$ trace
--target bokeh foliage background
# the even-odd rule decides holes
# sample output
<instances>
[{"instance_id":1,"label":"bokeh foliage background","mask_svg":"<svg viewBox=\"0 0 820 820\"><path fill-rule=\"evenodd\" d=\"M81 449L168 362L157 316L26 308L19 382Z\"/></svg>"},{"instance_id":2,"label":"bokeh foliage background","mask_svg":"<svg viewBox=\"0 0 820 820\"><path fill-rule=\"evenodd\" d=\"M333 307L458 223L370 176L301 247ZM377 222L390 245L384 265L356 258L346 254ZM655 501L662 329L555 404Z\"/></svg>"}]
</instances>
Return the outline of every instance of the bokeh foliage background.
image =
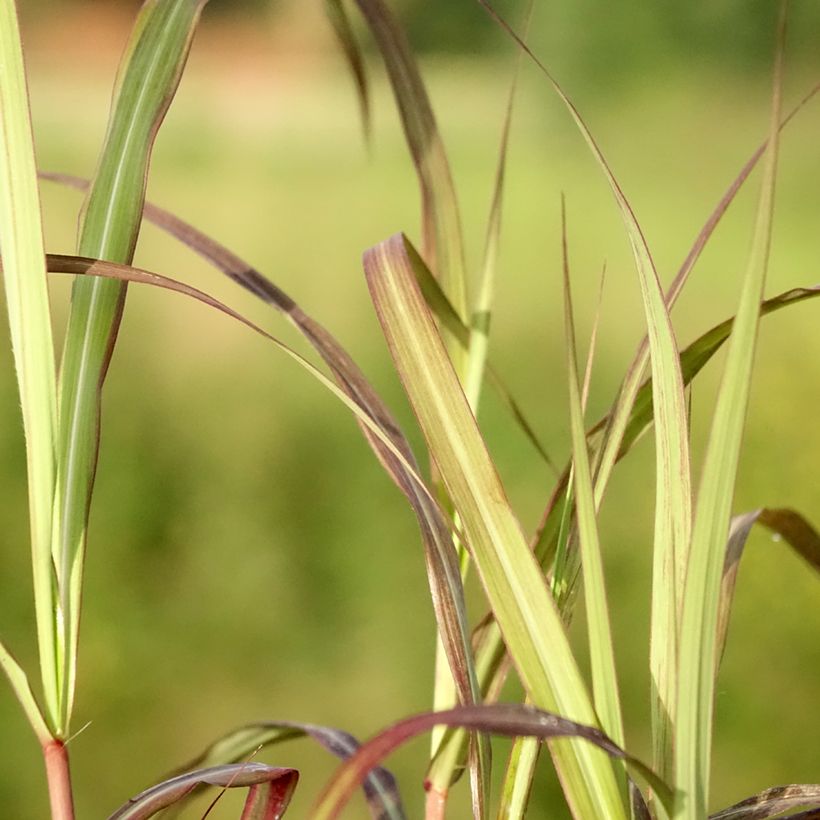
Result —
<instances>
[{"instance_id":1,"label":"bokeh foliage background","mask_svg":"<svg viewBox=\"0 0 820 820\"><path fill-rule=\"evenodd\" d=\"M76 727L92 722L71 744L79 817L99 817L229 728L267 716L330 723L365 737L396 718L429 707L433 627L419 542L409 510L375 462L346 411L276 351L228 320L172 295L132 288L105 394L101 457L91 529ZM212 2L196 40L187 72L157 144L148 196L217 237L268 274L347 345L419 443L369 305L359 260L362 250L399 229L418 236L418 193L388 89L374 61L374 127L370 150L363 143L353 91L318 2ZM613 3L583 0L541 4L532 41L580 106L630 196L667 282L710 210L765 132L773 2ZM637 283L610 193L557 101L534 72L525 70L514 124L492 357L558 461L568 452L559 277L558 200L567 193L572 261L583 328L590 326L602 263L608 270L590 418L607 408L642 329ZM817 685L820 657L817 579L778 544L757 533L747 549L718 697L715 792L721 805L774 783L817 780ZM419 50L460 190L470 266L479 262L513 50L474 2L396 2ZM103 133L113 77L135 3L40 2L21 3L40 166L90 176ZM736 509L792 505L820 524L818 401L820 394L819 308L809 303L765 319ZM647 656L653 453L648 438L619 470L604 511L610 592L630 745L640 755L649 748ZM10 351L0 350L0 523L3 529L0 622L3 637L31 670L34 645L25 510L24 453ZM818 282L819 105L802 113L784 137L769 293ZM750 232L755 179L725 220L674 315L683 343L732 313ZM37 748L9 692L0 697L0 802L7 817L41 819L47 805ZM530 532L551 489L551 476L490 394L480 419L523 524ZM144 228L136 264L194 282L302 346L285 325L157 231ZM817 80L820 9L812 2L794 2L786 105ZM72 251L79 196L47 186L43 188L49 251ZM296 817L334 765L304 741L263 756L304 770ZM426 745L419 741L394 759L412 815L418 811ZM712 364L693 391L693 438L702 443L719 370ZM545 766L533 816L561 817ZM69 287L66 279L52 284L60 324ZM497 5L515 16L521 4L507 0ZM475 589L474 615L484 611Z\"/></svg>"}]
</instances>

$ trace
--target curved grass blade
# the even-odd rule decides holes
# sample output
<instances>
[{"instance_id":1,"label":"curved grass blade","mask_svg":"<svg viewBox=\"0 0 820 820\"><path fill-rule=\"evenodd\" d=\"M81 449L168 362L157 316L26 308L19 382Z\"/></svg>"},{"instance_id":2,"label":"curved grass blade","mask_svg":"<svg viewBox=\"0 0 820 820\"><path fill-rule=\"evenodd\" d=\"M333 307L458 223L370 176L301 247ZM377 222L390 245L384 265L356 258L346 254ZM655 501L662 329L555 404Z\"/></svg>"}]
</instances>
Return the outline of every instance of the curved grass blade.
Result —
<instances>
[{"instance_id":1,"label":"curved grass blade","mask_svg":"<svg viewBox=\"0 0 820 820\"><path fill-rule=\"evenodd\" d=\"M698 338L681 353L681 367L684 378L684 384L688 385L731 335L735 319L733 317L719 324ZM641 386L636 395L628 422L624 429L619 458L626 454L633 444L652 423L653 413L651 383L648 379ZM820 284L811 287L794 288L763 301L760 307L760 313L762 317L794 304L820 296ZM607 424L608 416L594 426L593 431L601 429Z\"/></svg>"},{"instance_id":2,"label":"curved grass blade","mask_svg":"<svg viewBox=\"0 0 820 820\"><path fill-rule=\"evenodd\" d=\"M660 282L648 245L631 207L597 143L577 109L552 74L486 0L478 0L539 68L568 110L610 186L619 208L630 243L639 279L648 333L656 433L656 489L650 665L653 682L653 744L655 760L665 776L670 776L674 766L672 730L676 720L678 623L683 583L687 565L692 520L687 411L677 343Z\"/></svg>"},{"instance_id":3,"label":"curved grass blade","mask_svg":"<svg viewBox=\"0 0 820 820\"><path fill-rule=\"evenodd\" d=\"M356 372L355 382L366 382L355 364L328 332L299 308L290 297L257 270L219 243L170 212L146 201L143 214L144 218L184 244L253 295L284 313L314 346L335 373L338 369L342 377L347 370ZM419 280L431 308L439 321L447 323L449 331L453 333L466 350L469 344L469 329L458 317L435 278L426 266L421 265ZM489 364L487 368L487 376L498 397L507 407L524 435L547 465L558 476L557 468L524 412L496 370ZM42 179L61 184L79 191L87 190L88 180L71 175L40 171L39 175ZM391 415L383 405L379 413L386 419ZM391 419L389 426L396 429L396 422Z\"/></svg>"},{"instance_id":4,"label":"curved grass blade","mask_svg":"<svg viewBox=\"0 0 820 820\"><path fill-rule=\"evenodd\" d=\"M708 802L715 685L717 668L718 617L723 567L733 496L749 394L760 312L770 248L778 149L783 55L787 7L784 1L781 5L773 82L769 145L751 250L743 282L740 304L731 336L723 378L718 395L702 473L684 593L680 641L680 684L678 692L678 720L675 728L676 784L687 796L676 804L675 820L706 816Z\"/></svg>"},{"instance_id":5,"label":"curved grass blade","mask_svg":"<svg viewBox=\"0 0 820 820\"><path fill-rule=\"evenodd\" d=\"M642 376L649 358L648 341L643 339L622 383L615 405L609 414L597 472L596 496L600 502L615 463L628 448L629 429L632 423L633 409L641 382ZM690 250L665 295L666 306L671 310L701 254L725 213L765 152L769 142L765 139L752 155L732 182L699 232ZM783 129L793 118L820 90L820 83L812 88L781 122L779 128Z\"/></svg>"},{"instance_id":6,"label":"curved grass blade","mask_svg":"<svg viewBox=\"0 0 820 820\"><path fill-rule=\"evenodd\" d=\"M355 84L356 88L365 140L369 142L371 129L370 97L368 80L363 57L344 6L343 0L325 0L325 10L346 60Z\"/></svg>"},{"instance_id":7,"label":"curved grass blade","mask_svg":"<svg viewBox=\"0 0 820 820\"><path fill-rule=\"evenodd\" d=\"M108 820L146 820L183 799L200 785L216 786L224 788L250 788L242 818L260 818L267 820L277 820L284 815L298 781L299 773L294 769L269 766L257 763L245 763L203 769L181 775L149 788L133 798L109 816ZM253 788L264 785L268 787L261 795L262 808L260 813L260 793Z\"/></svg>"},{"instance_id":8,"label":"curved grass blade","mask_svg":"<svg viewBox=\"0 0 820 820\"><path fill-rule=\"evenodd\" d=\"M308 371L352 411L383 462L389 463L417 513L425 544L432 548L428 552L428 572L433 588L434 608L443 621L442 631L454 652L461 648L462 657L456 657L458 681L466 680L468 687L464 696L470 701L478 691L476 678L472 665L460 577L452 545L452 535L433 495L388 431L383 430L380 419L372 417L369 406L359 402L346 381L339 388L306 360L282 342L225 305L197 289L166 277L130 266L74 256L48 255L49 269L54 272L95 275L128 282L139 282L164 288L195 299L230 316L271 341ZM449 575L443 578L434 563L440 556Z\"/></svg>"},{"instance_id":9,"label":"curved grass blade","mask_svg":"<svg viewBox=\"0 0 820 820\"><path fill-rule=\"evenodd\" d=\"M419 469L409 444L392 414L347 352L331 334L270 280L228 249L169 212L146 202L143 216L172 235L215 266L233 281L270 306L283 313L302 334L327 364L340 388L379 428L399 457L357 415L357 420L367 440L381 464L407 498L417 517L425 549L425 558L433 605L461 702L476 702L478 688L475 678L461 578L453 545L449 523L429 494L422 491L418 478ZM82 190L89 184L81 178L61 174L41 173L42 178Z\"/></svg>"},{"instance_id":10,"label":"curved grass blade","mask_svg":"<svg viewBox=\"0 0 820 820\"><path fill-rule=\"evenodd\" d=\"M629 448L624 442L624 434L633 417L633 407L649 357L648 341L644 337L623 381L612 410L593 430L605 427L604 440L596 466L596 503L600 505L615 463ZM745 164L719 201L699 232L687 256L666 293L666 304L671 310L697 261L725 213L765 152L769 140L764 140ZM568 474L566 470L562 475L558 486L549 499L533 540L535 553L548 557L554 552L554 540L562 513L556 501L564 495ZM816 84L780 123L781 131L820 91L820 84ZM651 394L651 385L646 392Z\"/></svg>"},{"instance_id":11,"label":"curved grass blade","mask_svg":"<svg viewBox=\"0 0 820 820\"><path fill-rule=\"evenodd\" d=\"M384 61L393 90L410 152L413 159L421 190L422 210L423 254L429 266L439 280L446 295L463 322L468 315L468 300L461 224L457 198L446 153L426 90L404 32L384 0L354 0L367 23ZM459 372L463 372L464 356L451 338L447 344Z\"/></svg>"},{"instance_id":12,"label":"curved grass blade","mask_svg":"<svg viewBox=\"0 0 820 820\"><path fill-rule=\"evenodd\" d=\"M111 118L97 173L86 203L79 242L79 254L130 263L141 223L146 180L154 139L178 85L198 19L205 0L148 0L140 13L122 63ZM53 550L57 571L63 629L58 667L61 671L58 730L63 735L68 729L74 694L86 527L98 451L100 393L116 338L124 304L125 284L101 279L79 279L74 285L60 375L60 426L58 444L58 471Z\"/></svg>"},{"instance_id":13,"label":"curved grass blade","mask_svg":"<svg viewBox=\"0 0 820 820\"><path fill-rule=\"evenodd\" d=\"M801 808L820 807L820 784L793 784L784 786L771 787L728 808L711 815L709 820L764 820L779 816L788 811ZM816 812L798 815L794 814L789 817L803 817L816 816Z\"/></svg>"},{"instance_id":14,"label":"curved grass blade","mask_svg":"<svg viewBox=\"0 0 820 820\"><path fill-rule=\"evenodd\" d=\"M716 654L719 663L724 653L734 592L739 566L748 536L755 523L760 524L782 539L816 571L820 573L820 533L801 515L795 511L783 508L764 508L732 518L723 569L718 617Z\"/></svg>"},{"instance_id":15,"label":"curved grass blade","mask_svg":"<svg viewBox=\"0 0 820 820\"><path fill-rule=\"evenodd\" d=\"M396 366L446 488L463 523L472 556L514 662L527 691L535 704L588 724L596 723L594 711L546 582L525 541L438 334L413 272L414 253L403 235L397 235L365 253L365 273L376 310ZM578 816L624 817L626 811L615 781L612 763L585 745L559 743L554 749L572 808Z\"/></svg>"},{"instance_id":16,"label":"curved grass blade","mask_svg":"<svg viewBox=\"0 0 820 820\"><path fill-rule=\"evenodd\" d=\"M26 444L30 532L38 647L47 721L53 731L58 725L58 697L57 646L51 551L51 525L55 478L54 450L57 424L56 373L45 269L41 216L26 79L17 15L13 0L1 0L0 5L0 211L0 242L4 264L4 284ZM40 711L27 708L26 713L39 737L43 726L33 717ZM28 689L27 684L18 693Z\"/></svg>"},{"instance_id":17,"label":"curved grass blade","mask_svg":"<svg viewBox=\"0 0 820 820\"><path fill-rule=\"evenodd\" d=\"M352 756L361 746L360 742L350 734L341 730L307 723L284 721L264 721L248 725L227 734L213 743L199 756L185 765L184 770L238 762L264 747L306 736L311 738L336 757L345 760ZM388 770L375 766L361 784L374 820L404 820L405 816L396 780Z\"/></svg>"},{"instance_id":18,"label":"curved grass blade","mask_svg":"<svg viewBox=\"0 0 820 820\"><path fill-rule=\"evenodd\" d=\"M669 805L673 798L672 790L648 767L628 754L597 728L572 721L551 713L520 704L484 704L416 715L400 721L361 746L358 752L339 768L318 799L311 815L312 820L331 820L337 816L368 771L405 742L439 725L444 725L512 737L527 736L549 741L565 738L575 738L577 742L593 746L615 759L623 760L636 776L646 783Z\"/></svg>"}]
</instances>

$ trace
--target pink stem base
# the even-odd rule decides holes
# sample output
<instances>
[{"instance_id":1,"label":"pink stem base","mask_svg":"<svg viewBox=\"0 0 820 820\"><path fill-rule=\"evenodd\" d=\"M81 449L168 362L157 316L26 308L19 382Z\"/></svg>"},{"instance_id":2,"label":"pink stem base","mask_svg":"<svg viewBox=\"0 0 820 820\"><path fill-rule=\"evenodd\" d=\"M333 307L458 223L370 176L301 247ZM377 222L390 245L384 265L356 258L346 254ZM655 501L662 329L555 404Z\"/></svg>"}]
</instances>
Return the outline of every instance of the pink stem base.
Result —
<instances>
[{"instance_id":1,"label":"pink stem base","mask_svg":"<svg viewBox=\"0 0 820 820\"><path fill-rule=\"evenodd\" d=\"M74 820L74 812L68 755L65 745L61 740L53 739L43 746L43 750L48 786L52 820Z\"/></svg>"}]
</instances>

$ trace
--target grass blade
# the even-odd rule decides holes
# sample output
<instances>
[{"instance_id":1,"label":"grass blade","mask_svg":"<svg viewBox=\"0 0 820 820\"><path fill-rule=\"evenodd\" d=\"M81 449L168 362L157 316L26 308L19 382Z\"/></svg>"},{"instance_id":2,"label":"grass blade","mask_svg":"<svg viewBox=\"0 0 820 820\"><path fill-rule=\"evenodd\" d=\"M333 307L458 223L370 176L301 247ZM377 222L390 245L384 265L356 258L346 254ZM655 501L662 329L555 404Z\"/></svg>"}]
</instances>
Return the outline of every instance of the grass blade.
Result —
<instances>
[{"instance_id":1,"label":"grass blade","mask_svg":"<svg viewBox=\"0 0 820 820\"><path fill-rule=\"evenodd\" d=\"M401 118L406 138L419 181L422 203L423 254L428 265L438 278L447 297L463 322L468 315L468 303L462 233L458 204L447 157L431 105L416 63L403 31L384 0L354 0L368 25L385 63ZM448 346L457 363L465 358L451 339ZM456 368L461 373L461 364Z\"/></svg>"},{"instance_id":2,"label":"grass blade","mask_svg":"<svg viewBox=\"0 0 820 820\"><path fill-rule=\"evenodd\" d=\"M820 573L820 535L805 518L793 510L780 508L764 508L733 518L731 522L723 569L718 618L716 654L718 665L724 652L728 631L731 608L738 570L748 536L755 523L760 524L782 539L816 571Z\"/></svg>"},{"instance_id":3,"label":"grass blade","mask_svg":"<svg viewBox=\"0 0 820 820\"><path fill-rule=\"evenodd\" d=\"M648 342L645 338L641 343L623 381L614 407L610 412L606 433L597 472L596 497L600 502L615 463L628 447L625 443L633 414L633 408L649 356ZM763 155L768 144L766 139L754 152L725 192L701 229L665 295L666 306L671 311L701 254L727 210ZM780 123L780 130L820 91L820 84L814 86Z\"/></svg>"},{"instance_id":4,"label":"grass blade","mask_svg":"<svg viewBox=\"0 0 820 820\"><path fill-rule=\"evenodd\" d=\"M562 239L564 304L573 460L574 490L576 501L577 523L584 583L584 593L593 684L593 702L603 730L620 745L625 741L614 657L614 651L605 586L600 542L582 406L582 391L579 376L568 257L565 207L562 199Z\"/></svg>"},{"instance_id":5,"label":"grass blade","mask_svg":"<svg viewBox=\"0 0 820 820\"><path fill-rule=\"evenodd\" d=\"M816 807L820 807L820 785L814 784L792 784L792 785L772 787L710 816L709 820L766 820L793 809Z\"/></svg>"},{"instance_id":6,"label":"grass blade","mask_svg":"<svg viewBox=\"0 0 820 820\"><path fill-rule=\"evenodd\" d=\"M30 686L27 675L4 645L0 641L0 666L7 677L14 693L22 707L24 712L40 743L44 748L53 737Z\"/></svg>"},{"instance_id":7,"label":"grass blade","mask_svg":"<svg viewBox=\"0 0 820 820\"><path fill-rule=\"evenodd\" d=\"M306 313L284 292L255 269L223 246L170 213L149 203L145 207L145 217L190 247L255 296L286 315L326 362L340 388L380 429L392 445L392 450L359 419L364 435L387 472L406 496L417 517L424 545L429 585L440 633L461 702L470 703L479 701L479 689L472 656L462 582L448 522L430 496L420 489L417 464L407 441L391 413L346 351L324 327ZM80 189L87 185L83 179L59 174L42 174L44 178ZM440 294L436 281L428 274L431 281ZM455 316L458 327L463 326Z\"/></svg>"},{"instance_id":8,"label":"grass blade","mask_svg":"<svg viewBox=\"0 0 820 820\"><path fill-rule=\"evenodd\" d=\"M360 110L360 114L365 138L369 142L371 127L370 98L368 81L363 56L358 44L342 0L325 0L325 10L343 53L355 83Z\"/></svg>"},{"instance_id":9,"label":"grass blade","mask_svg":"<svg viewBox=\"0 0 820 820\"><path fill-rule=\"evenodd\" d=\"M499 244L500 240L502 208L507 158L512 117L522 60L519 54L508 95L498 155L496 173L485 238L484 256L478 284L478 293L471 317L467 374L465 380L465 392L471 407L476 413L486 365L492 309L494 297ZM532 18L534 0L529 0L525 15L525 38Z\"/></svg>"},{"instance_id":10,"label":"grass blade","mask_svg":"<svg viewBox=\"0 0 820 820\"><path fill-rule=\"evenodd\" d=\"M523 820L527 810L540 749L540 742L534 738L516 737L513 742L502 788L501 799L498 814L498 820Z\"/></svg>"},{"instance_id":11,"label":"grass blade","mask_svg":"<svg viewBox=\"0 0 820 820\"><path fill-rule=\"evenodd\" d=\"M130 263L141 223L146 178L155 136L176 90L204 0L149 0L143 7L123 59L111 119L97 173L86 204L79 244L79 254ZM124 304L125 286L122 282L80 278L74 285L60 377L60 428L58 452L57 513L53 546L60 590L60 606L64 623L61 690L58 729L66 732L73 703L86 526L98 450L100 392L113 348Z\"/></svg>"},{"instance_id":12,"label":"grass blade","mask_svg":"<svg viewBox=\"0 0 820 820\"><path fill-rule=\"evenodd\" d=\"M147 789L134 797L109 816L108 820L146 820L181 800L200 785L206 785L227 788L241 788L270 784L272 790L266 797L266 803L269 808L268 813L259 816L272 820L283 816L298 782L298 772L294 769L269 766L257 763L245 763L203 769L181 775Z\"/></svg>"},{"instance_id":13,"label":"grass blade","mask_svg":"<svg viewBox=\"0 0 820 820\"><path fill-rule=\"evenodd\" d=\"M0 7L0 218L0 244L2 248L9 323L25 433L28 482L28 494L37 635L47 719L53 731L58 725L58 685L56 632L51 551L51 517L55 483L56 391L56 373L45 269L41 215L25 72L16 11L13 0L0 0ZM36 721L33 725L39 736L42 728ZM30 721L35 713L27 709Z\"/></svg>"},{"instance_id":14,"label":"grass blade","mask_svg":"<svg viewBox=\"0 0 820 820\"><path fill-rule=\"evenodd\" d=\"M666 777L673 771L672 728L675 722L675 704L677 692L677 640L682 580L685 572L691 528L691 486L686 405L677 344L661 286L648 246L630 205L599 147L578 111L551 73L486 0L478 0L539 68L568 110L610 186L619 208L630 243L638 273L648 332L656 429L656 507L655 518L651 649L650 664L653 681L653 743L656 763Z\"/></svg>"},{"instance_id":15,"label":"grass blade","mask_svg":"<svg viewBox=\"0 0 820 820\"><path fill-rule=\"evenodd\" d=\"M544 740L555 740L561 738L578 738L576 742L590 745L616 759L625 761L638 777L648 784L668 803L672 800L671 790L645 765L628 754L597 728L574 722L551 713L520 704L485 704L417 715L402 720L364 744L357 753L338 769L318 800L311 815L312 820L331 820L335 818L367 772L403 743L437 725L445 725L513 737L534 737Z\"/></svg>"},{"instance_id":16,"label":"grass blade","mask_svg":"<svg viewBox=\"0 0 820 820\"><path fill-rule=\"evenodd\" d=\"M398 235L365 253L365 272L377 312L392 355L441 476L462 521L473 558L521 679L534 703L578 721L593 724L596 719L587 691L570 649L562 623L540 571L506 499L505 494L413 274L414 255L403 235ZM575 743L555 747L573 811L579 816L624 817L624 806L617 788L612 764L593 750Z\"/></svg>"},{"instance_id":17,"label":"grass blade","mask_svg":"<svg viewBox=\"0 0 820 820\"><path fill-rule=\"evenodd\" d=\"M264 747L300 737L309 737L338 758L345 760L354 755L361 745L357 739L342 730L312 724L286 721L264 721L251 724L231 732L216 741L199 756L185 765L184 770L238 762ZM372 816L378 820L404 820L405 816L396 780L387 769L376 767L369 772L362 785Z\"/></svg>"},{"instance_id":18,"label":"grass blade","mask_svg":"<svg viewBox=\"0 0 820 820\"><path fill-rule=\"evenodd\" d=\"M785 33L786 4L782 2L778 30L778 44L774 73L769 144L752 246L743 284L740 304L731 336L723 378L718 396L701 478L688 569L685 583L680 642L680 684L678 694L678 722L675 728L676 764L676 784L687 796L676 804L675 818L680 819L705 817L708 804L712 730L717 657L717 630L721 583L730 515L748 400L761 304L769 255L776 174L781 95L783 40Z\"/></svg>"},{"instance_id":19,"label":"grass blade","mask_svg":"<svg viewBox=\"0 0 820 820\"><path fill-rule=\"evenodd\" d=\"M246 290L287 317L313 347L329 367L338 386L379 429L378 436L357 416L362 431L383 467L408 499L417 517L424 545L431 594L437 620L462 702L475 702L478 691L473 662L461 580L449 524L418 478L419 469L408 442L392 414L347 352L329 332L264 275L219 243L169 212L146 202L143 216L185 244ZM43 178L82 190L89 184L81 178L61 174L42 173Z\"/></svg>"}]
</instances>

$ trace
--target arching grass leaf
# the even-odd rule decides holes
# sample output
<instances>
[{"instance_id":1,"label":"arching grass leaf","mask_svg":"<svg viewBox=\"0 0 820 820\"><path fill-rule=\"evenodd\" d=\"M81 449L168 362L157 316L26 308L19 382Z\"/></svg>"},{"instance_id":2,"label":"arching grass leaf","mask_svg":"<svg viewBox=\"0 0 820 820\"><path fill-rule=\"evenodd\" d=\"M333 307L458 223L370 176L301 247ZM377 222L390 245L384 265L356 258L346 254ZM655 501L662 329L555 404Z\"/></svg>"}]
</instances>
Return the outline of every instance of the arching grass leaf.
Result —
<instances>
[{"instance_id":1,"label":"arching grass leaf","mask_svg":"<svg viewBox=\"0 0 820 820\"><path fill-rule=\"evenodd\" d=\"M728 631L731 609L739 566L748 536L755 523L759 523L785 542L811 566L815 571L820 572L820 533L801 515L793 510L781 508L765 508L734 517L731 522L723 570L718 618L716 654L719 663L724 652Z\"/></svg>"},{"instance_id":2,"label":"arching grass leaf","mask_svg":"<svg viewBox=\"0 0 820 820\"><path fill-rule=\"evenodd\" d=\"M184 770L236 762L246 758L261 748L301 737L309 737L335 756L345 760L357 752L361 745L357 739L342 730L312 724L287 721L262 721L245 726L228 733L210 746L199 756L187 764ZM367 775L361 784L373 818L377 820L401 820L405 817L397 784L392 774L384 768L374 767Z\"/></svg>"},{"instance_id":3,"label":"arching grass leaf","mask_svg":"<svg viewBox=\"0 0 820 820\"><path fill-rule=\"evenodd\" d=\"M349 18L345 9L343 0L325 0L325 10L336 35L355 83L359 104L362 125L366 141L370 139L371 121L369 85L363 56L358 44Z\"/></svg>"},{"instance_id":4,"label":"arching grass leaf","mask_svg":"<svg viewBox=\"0 0 820 820\"><path fill-rule=\"evenodd\" d=\"M668 806L673 798L670 788L645 765L628 754L597 728L570 721L551 713L520 704L485 704L417 715L400 721L361 746L357 753L338 769L318 800L311 815L312 820L330 820L338 815L368 771L405 742L438 725L457 727L512 737L533 737L542 740L555 740L561 738L576 738L601 750L612 757L624 761L633 773L652 788Z\"/></svg>"},{"instance_id":5,"label":"arching grass leaf","mask_svg":"<svg viewBox=\"0 0 820 820\"><path fill-rule=\"evenodd\" d=\"M653 680L652 701L653 746L656 762L668 776L673 770L672 729L676 719L678 621L690 539L692 502L686 405L677 343L660 282L649 248L631 206L602 152L576 107L546 67L486 0L478 0L539 68L568 110L612 190L628 236L638 274L648 333L656 432L656 485L650 667Z\"/></svg>"},{"instance_id":6,"label":"arching grass leaf","mask_svg":"<svg viewBox=\"0 0 820 820\"><path fill-rule=\"evenodd\" d=\"M357 416L357 420L368 442L382 465L407 498L417 518L425 548L425 559L434 610L461 701L466 703L475 702L478 688L475 678L461 579L452 539L451 526L429 494L422 491L418 480L419 468L408 442L392 414L351 357L334 337L275 284L227 248L169 212L146 202L144 216L201 255L232 280L270 306L283 313L303 335L329 367L338 386L378 427L390 446ZM88 185L87 181L70 175L41 173L43 178L82 190Z\"/></svg>"},{"instance_id":7,"label":"arching grass leaf","mask_svg":"<svg viewBox=\"0 0 820 820\"><path fill-rule=\"evenodd\" d=\"M710 820L765 820L782 815L790 810L813 807L820 807L820 784L793 784L785 786L772 787L710 816ZM804 814L789 814L791 818L817 816L817 808L815 811Z\"/></svg>"},{"instance_id":8,"label":"arching grass leaf","mask_svg":"<svg viewBox=\"0 0 820 820\"><path fill-rule=\"evenodd\" d=\"M295 769L268 766L257 763L244 763L203 769L178 776L145 790L133 798L109 816L108 820L146 820L183 799L201 784L226 788L250 788L242 818L246 820L276 820L283 817L296 787L299 775ZM267 787L261 790L254 788L260 786Z\"/></svg>"}]
</instances>

